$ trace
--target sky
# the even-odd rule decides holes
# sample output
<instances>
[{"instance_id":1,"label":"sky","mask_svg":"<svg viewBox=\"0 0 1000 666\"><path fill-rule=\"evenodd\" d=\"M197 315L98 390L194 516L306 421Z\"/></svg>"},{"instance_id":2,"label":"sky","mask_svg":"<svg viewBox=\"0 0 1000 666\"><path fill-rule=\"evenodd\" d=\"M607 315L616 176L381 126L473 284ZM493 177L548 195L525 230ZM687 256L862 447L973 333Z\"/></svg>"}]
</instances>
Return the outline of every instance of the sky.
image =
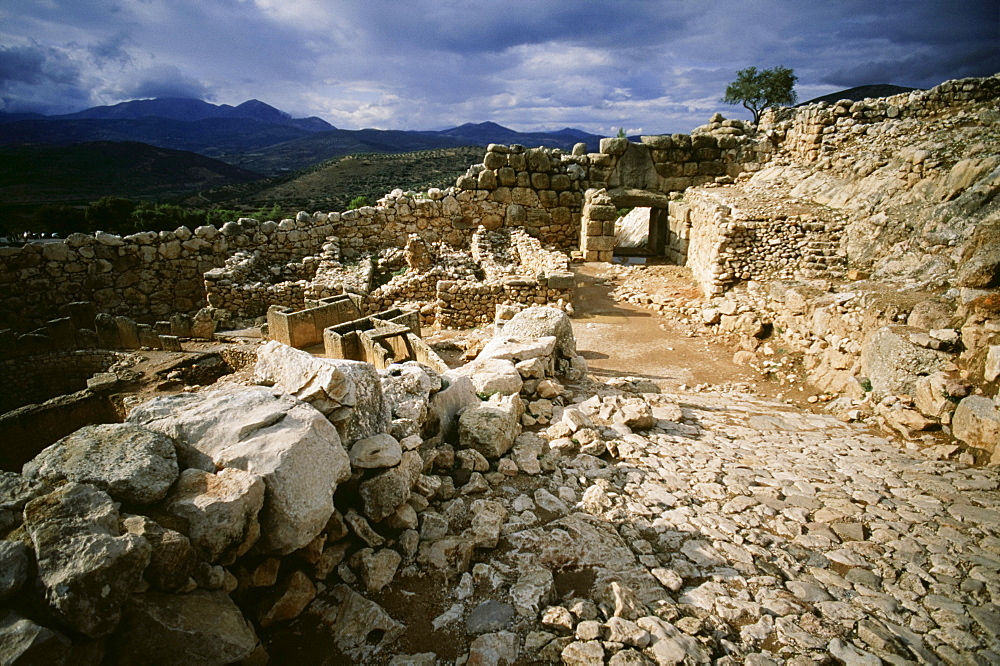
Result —
<instances>
[{"instance_id":1,"label":"sky","mask_svg":"<svg viewBox=\"0 0 1000 666\"><path fill-rule=\"evenodd\" d=\"M745 109L720 102L726 87L743 67L791 67L799 78L796 90L800 101L859 85L885 83L926 89L948 79L1000 73L1000 0L115 0L0 0L0 111L62 113L134 99L157 97L195 97L222 105L258 99L298 117L317 115L338 127L425 130L490 121L524 132L572 127L611 136L622 126L628 134L688 132L718 111L731 118L750 118Z\"/></svg>"}]
</instances>

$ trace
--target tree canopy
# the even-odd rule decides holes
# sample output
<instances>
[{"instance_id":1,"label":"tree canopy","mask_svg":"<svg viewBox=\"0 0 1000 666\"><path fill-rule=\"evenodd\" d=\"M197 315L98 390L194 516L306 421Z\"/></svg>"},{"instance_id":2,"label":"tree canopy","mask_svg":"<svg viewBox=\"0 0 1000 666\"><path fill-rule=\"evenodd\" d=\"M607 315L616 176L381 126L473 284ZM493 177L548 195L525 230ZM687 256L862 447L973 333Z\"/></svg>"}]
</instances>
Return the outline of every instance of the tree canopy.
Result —
<instances>
[{"instance_id":1,"label":"tree canopy","mask_svg":"<svg viewBox=\"0 0 1000 666\"><path fill-rule=\"evenodd\" d=\"M793 104L796 100L796 94L793 89L797 79L792 69L779 66L774 68L758 71L756 67L751 67L738 71L736 80L728 85L722 101L731 104L741 104L753 113L753 123L758 124L763 110L779 104Z\"/></svg>"}]
</instances>

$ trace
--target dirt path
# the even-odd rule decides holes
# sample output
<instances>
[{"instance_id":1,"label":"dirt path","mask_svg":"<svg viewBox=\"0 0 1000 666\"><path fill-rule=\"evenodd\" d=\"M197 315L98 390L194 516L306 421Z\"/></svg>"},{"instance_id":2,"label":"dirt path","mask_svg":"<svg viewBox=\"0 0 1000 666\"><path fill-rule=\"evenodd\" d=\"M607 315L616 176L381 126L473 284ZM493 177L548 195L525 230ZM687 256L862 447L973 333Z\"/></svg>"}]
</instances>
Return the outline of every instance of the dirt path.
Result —
<instances>
[{"instance_id":1,"label":"dirt path","mask_svg":"<svg viewBox=\"0 0 1000 666\"><path fill-rule=\"evenodd\" d=\"M782 388L761 378L755 371L732 363L733 351L710 338L690 334L686 327L650 310L625 302L617 302L612 296L615 273L611 265L600 263L586 263L575 266L577 282L573 303L575 311L573 321L578 350L588 361L591 374L597 378L629 375L654 380L664 389L675 390L685 383L689 387L700 385L745 385L762 395L777 396Z\"/></svg>"}]
</instances>

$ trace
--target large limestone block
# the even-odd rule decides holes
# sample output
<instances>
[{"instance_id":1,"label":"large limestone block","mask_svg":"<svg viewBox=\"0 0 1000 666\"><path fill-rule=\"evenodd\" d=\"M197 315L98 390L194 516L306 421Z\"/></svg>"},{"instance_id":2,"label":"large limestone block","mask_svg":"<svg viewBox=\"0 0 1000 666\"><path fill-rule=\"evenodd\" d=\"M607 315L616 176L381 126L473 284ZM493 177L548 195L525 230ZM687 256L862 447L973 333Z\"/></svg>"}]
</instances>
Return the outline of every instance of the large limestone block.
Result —
<instances>
[{"instance_id":1,"label":"large limestone block","mask_svg":"<svg viewBox=\"0 0 1000 666\"><path fill-rule=\"evenodd\" d=\"M410 498L412 488L419 477L423 467L423 460L417 451L408 451L403 453L399 465L380 473L369 479L361 482L359 486L359 494L363 504L365 515L374 522L379 522L393 514L397 508Z\"/></svg>"},{"instance_id":2,"label":"large limestone block","mask_svg":"<svg viewBox=\"0 0 1000 666\"><path fill-rule=\"evenodd\" d=\"M125 519L121 524L128 532L144 538L152 547L151 560L144 573L145 579L158 589L168 591L185 586L194 572L198 561L197 553L188 537L176 531L165 528L146 516L134 515Z\"/></svg>"},{"instance_id":3,"label":"large limestone block","mask_svg":"<svg viewBox=\"0 0 1000 666\"><path fill-rule=\"evenodd\" d=\"M917 377L931 374L940 370L951 357L946 353L920 347L910 342L909 337L914 330L908 327L898 326L887 326L879 329L870 335L862 346L861 357L862 374L869 378L876 399L891 394L915 395Z\"/></svg>"},{"instance_id":4,"label":"large limestone block","mask_svg":"<svg viewBox=\"0 0 1000 666\"><path fill-rule=\"evenodd\" d=\"M555 352L561 358L571 359L576 356L576 346L570 319L566 313L556 308L548 307L531 307L520 312L504 325L502 335L506 337L537 338L548 336L554 336L557 338Z\"/></svg>"},{"instance_id":5,"label":"large limestone block","mask_svg":"<svg viewBox=\"0 0 1000 666\"><path fill-rule=\"evenodd\" d=\"M493 358L488 358L481 360L477 359L459 368L449 371L445 376L450 378L461 377L469 377L477 393L489 395L497 394L514 395L519 393L523 385L523 381L514 363L509 360Z\"/></svg>"},{"instance_id":6,"label":"large limestone block","mask_svg":"<svg viewBox=\"0 0 1000 666\"><path fill-rule=\"evenodd\" d=\"M163 434L131 424L114 423L86 426L67 436L45 449L23 467L23 475L29 478L38 478L53 481L62 479L91 484L110 494L113 498L127 503L148 504L162 499L178 476L177 458L173 442Z\"/></svg>"},{"instance_id":7,"label":"large limestone block","mask_svg":"<svg viewBox=\"0 0 1000 666\"><path fill-rule=\"evenodd\" d=\"M493 359L502 359L511 361L515 363L536 358L546 359L552 356L557 340L555 336L545 336L538 338L514 337L502 334L488 342L481 352L477 355L476 360Z\"/></svg>"},{"instance_id":8,"label":"large limestone block","mask_svg":"<svg viewBox=\"0 0 1000 666\"><path fill-rule=\"evenodd\" d=\"M390 420L390 414L384 398L378 372L371 364L355 361L319 358L305 352L275 341L269 341L258 350L258 359L255 369L255 380L311 404L336 424L342 438L349 444L356 440L386 431Z\"/></svg>"},{"instance_id":9,"label":"large limestone block","mask_svg":"<svg viewBox=\"0 0 1000 666\"><path fill-rule=\"evenodd\" d=\"M970 446L984 449L993 453L991 464L1000 464L1000 417L1000 413L990 399L982 396L970 396L965 398L959 403L952 420L953 435Z\"/></svg>"},{"instance_id":10,"label":"large limestone block","mask_svg":"<svg viewBox=\"0 0 1000 666\"><path fill-rule=\"evenodd\" d=\"M257 361L254 371L254 378L256 382L270 386L310 404L326 416L344 405L353 405L355 398L355 388L352 382L331 359L318 358L308 353L272 340L260 347L257 352Z\"/></svg>"},{"instance_id":11,"label":"large limestone block","mask_svg":"<svg viewBox=\"0 0 1000 666\"><path fill-rule=\"evenodd\" d=\"M164 504L164 511L184 522L187 536L209 562L223 561L230 562L247 551L258 540L260 533L258 515L264 502L264 482L258 475L235 468L225 468L215 475L193 467L182 472L173 491Z\"/></svg>"},{"instance_id":12,"label":"large limestone block","mask_svg":"<svg viewBox=\"0 0 1000 666\"><path fill-rule=\"evenodd\" d=\"M480 404L480 400L476 394L475 386L469 377L463 376L448 375L442 378L446 384L442 390L432 396L429 405L430 418L436 422L441 436L445 441L452 442L457 441L458 433L458 419L461 412L467 407Z\"/></svg>"},{"instance_id":13,"label":"large limestone block","mask_svg":"<svg viewBox=\"0 0 1000 666\"><path fill-rule=\"evenodd\" d=\"M122 535L119 526L119 513L111 497L90 485L69 482L52 493L34 499L25 506L24 527L32 542L36 556L39 582L50 610L65 625L89 637L96 638L110 634L118 624L125 600L138 583L150 558L150 546L143 538L130 534Z\"/></svg>"},{"instance_id":14,"label":"large limestone block","mask_svg":"<svg viewBox=\"0 0 1000 666\"><path fill-rule=\"evenodd\" d=\"M176 441L180 460L186 466L213 472L217 467L241 469L264 477L266 496L260 519L262 530L261 547L267 551L287 554L309 543L320 533L333 512L333 494L337 485L350 476L350 463L335 427L314 408L292 397L263 388L247 388L157 398L131 411L129 421L166 434Z\"/></svg>"},{"instance_id":15,"label":"large limestone block","mask_svg":"<svg viewBox=\"0 0 1000 666\"><path fill-rule=\"evenodd\" d=\"M489 459L495 460L507 453L520 433L520 419L523 409L519 396L513 395L498 400L494 399L487 403L466 409L459 418L459 442L461 447L474 449Z\"/></svg>"},{"instance_id":16,"label":"large limestone block","mask_svg":"<svg viewBox=\"0 0 1000 666\"><path fill-rule=\"evenodd\" d=\"M125 618L113 641L113 663L128 664L142 663L184 666L191 664L222 664L242 661L253 652L257 643L255 632L230 597L222 590L212 591L198 589L182 596L151 591L131 597L127 605Z\"/></svg>"}]
</instances>

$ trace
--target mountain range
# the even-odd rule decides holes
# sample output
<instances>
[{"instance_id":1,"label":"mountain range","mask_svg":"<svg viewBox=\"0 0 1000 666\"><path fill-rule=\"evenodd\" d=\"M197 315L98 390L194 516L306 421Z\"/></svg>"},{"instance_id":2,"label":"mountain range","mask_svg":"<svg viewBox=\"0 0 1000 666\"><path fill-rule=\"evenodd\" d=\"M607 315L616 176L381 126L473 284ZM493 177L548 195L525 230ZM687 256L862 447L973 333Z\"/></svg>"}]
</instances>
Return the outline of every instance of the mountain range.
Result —
<instances>
[{"instance_id":1,"label":"mountain range","mask_svg":"<svg viewBox=\"0 0 1000 666\"><path fill-rule=\"evenodd\" d=\"M570 128L552 132L521 133L491 122L471 123L440 131L414 131L369 129L347 130L339 129L317 117L295 119L288 114L258 100L250 100L237 106L211 104L198 99L162 98L124 102L115 105L95 107L74 113L52 116L0 113L0 145L25 144L69 145L87 142L139 142L162 148L190 151L254 171L272 175L296 170L342 155L360 153L395 153L497 143L555 147L569 150L577 142L587 143L589 150L596 150L601 137Z\"/></svg>"}]
</instances>

